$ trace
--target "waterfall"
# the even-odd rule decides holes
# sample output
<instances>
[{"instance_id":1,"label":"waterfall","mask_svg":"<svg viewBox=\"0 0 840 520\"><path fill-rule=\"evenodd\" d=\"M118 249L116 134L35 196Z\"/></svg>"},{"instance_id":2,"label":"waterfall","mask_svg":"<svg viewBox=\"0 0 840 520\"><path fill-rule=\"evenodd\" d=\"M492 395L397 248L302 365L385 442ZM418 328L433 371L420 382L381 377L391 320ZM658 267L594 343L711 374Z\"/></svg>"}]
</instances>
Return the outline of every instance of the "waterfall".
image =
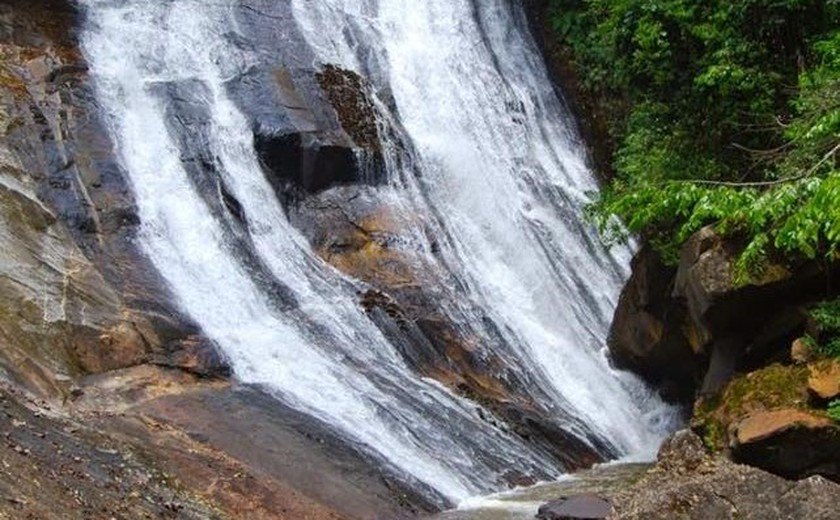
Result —
<instances>
[{"instance_id":1,"label":"waterfall","mask_svg":"<svg viewBox=\"0 0 840 520\"><path fill-rule=\"evenodd\" d=\"M359 305L357 294L365 285L338 273L314 254L306 239L291 225L258 160L248 120L229 94L229 82L258 60L231 35L243 30L236 15L237 1L167 0L84 0L87 20L82 44L120 160L132 187L141 221L138 240L183 309L226 354L239 381L262 386L280 400L322 422L442 504L499 489L502 473L509 468L549 476L562 472L543 451L518 436L484 421L478 405L415 373ZM566 429L586 443L596 439L621 456L653 450L669 425L670 410L633 377L610 369L603 343L620 286L627 275L628 249L604 250L581 216L588 192L597 189L575 131L554 92L517 9L505 0L292 0L289 19L276 21L297 26L319 64L333 63L359 72L392 96L393 114L411 145L412 161L389 161L388 182L379 189L397 207L428 217L443 245L428 261L456 281L466 316L478 308L503 336L486 346L528 376L546 411L567 419ZM202 109L196 135L177 135L170 122L173 103L186 94ZM243 227L232 226L229 215L201 193L208 188L232 195L241 205ZM196 165L189 152L197 146L209 151L210 164Z\"/></svg>"}]
</instances>

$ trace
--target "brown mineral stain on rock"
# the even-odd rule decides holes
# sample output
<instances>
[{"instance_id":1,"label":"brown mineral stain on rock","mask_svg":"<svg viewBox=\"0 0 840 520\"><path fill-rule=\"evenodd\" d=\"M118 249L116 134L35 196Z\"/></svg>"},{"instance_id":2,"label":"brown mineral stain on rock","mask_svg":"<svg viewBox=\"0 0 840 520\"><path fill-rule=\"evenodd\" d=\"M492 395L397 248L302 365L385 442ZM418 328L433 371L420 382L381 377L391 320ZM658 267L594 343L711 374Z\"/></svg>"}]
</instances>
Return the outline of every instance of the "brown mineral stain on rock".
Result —
<instances>
[{"instance_id":1,"label":"brown mineral stain on rock","mask_svg":"<svg viewBox=\"0 0 840 520\"><path fill-rule=\"evenodd\" d=\"M330 64L324 67L323 71L317 74L317 80L326 93L337 114L342 127L358 146L367 150L377 152L381 149L376 120L376 110L368 95L369 87L364 79L354 72Z\"/></svg>"}]
</instances>

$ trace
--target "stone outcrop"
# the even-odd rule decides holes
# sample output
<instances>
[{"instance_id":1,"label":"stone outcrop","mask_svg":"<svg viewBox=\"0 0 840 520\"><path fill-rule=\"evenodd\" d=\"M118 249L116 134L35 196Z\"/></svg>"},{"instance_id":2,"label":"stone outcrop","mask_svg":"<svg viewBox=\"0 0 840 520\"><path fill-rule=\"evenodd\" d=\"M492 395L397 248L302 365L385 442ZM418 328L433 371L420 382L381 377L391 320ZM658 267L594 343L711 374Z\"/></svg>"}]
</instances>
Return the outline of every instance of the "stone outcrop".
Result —
<instances>
[{"instance_id":1,"label":"stone outcrop","mask_svg":"<svg viewBox=\"0 0 840 520\"><path fill-rule=\"evenodd\" d=\"M112 152L112 145L96 111L86 64L77 47L75 31L79 15L73 2L53 0L39 3L17 1L0 5L0 136L0 236L5 247L0 252L0 267L5 275L0 283L0 341L0 367L8 378L41 395L51 397L66 396L68 381L83 375L148 363L179 366L208 375L224 375L226 368L210 342L197 339L197 328L174 309L163 285L133 239L138 221L129 189Z\"/></svg>"},{"instance_id":2,"label":"stone outcrop","mask_svg":"<svg viewBox=\"0 0 840 520\"><path fill-rule=\"evenodd\" d=\"M742 249L737 240L722 238L710 226L694 234L682 248L679 263L675 270L662 264L648 248L643 248L634 261L633 276L622 294L610 335L610 350L620 363L644 375L650 380L667 388L669 380L679 380L684 393L693 394L692 382L697 383L700 393L711 394L723 387L735 374L776 361L790 360L790 344L804 332L807 319L807 306L823 298L826 272L813 262L790 266L771 264L759 275L744 280L736 273L735 262Z\"/></svg>"},{"instance_id":3,"label":"stone outcrop","mask_svg":"<svg viewBox=\"0 0 840 520\"><path fill-rule=\"evenodd\" d=\"M85 378L65 407L30 399L13 389L0 388L0 406L4 415L4 442L0 444L0 494L0 517L45 519L138 518L321 520L352 518L412 518L430 511L432 507L388 476L370 469L365 457L342 444L316 422L278 406L278 402L255 389L233 388L226 381L201 379L184 371L148 366L143 366Z\"/></svg>"},{"instance_id":4,"label":"stone outcrop","mask_svg":"<svg viewBox=\"0 0 840 520\"><path fill-rule=\"evenodd\" d=\"M136 239L140 224L132 193L99 113L87 67L76 40L78 4L69 0L11 1L0 4L0 252L0 382L7 440L0 448L0 518L108 518L113 517L323 519L353 517L409 518L434 509L364 454L345 444L316 422L282 406L258 389L230 388L228 363L197 326L175 308L175 301ZM360 147L347 135L312 70L296 69L300 77L265 65L230 86L233 99L249 106L255 135L298 135L322 129L318 137L343 149L337 162L355 167ZM207 115L186 82L157 85L180 93L169 114L189 134ZM236 214L238 201L220 189L209 202ZM275 21L241 3L255 26L275 27ZM211 164L200 146L187 149L194 169ZM197 183L212 181L215 173L210 166L201 178L190 171Z\"/></svg>"},{"instance_id":5,"label":"stone outcrop","mask_svg":"<svg viewBox=\"0 0 840 520\"><path fill-rule=\"evenodd\" d=\"M622 519L698 519L736 519L775 520L802 518L827 520L837 518L837 498L840 494L840 486L818 476L796 481L790 481L752 467L734 463L721 456L714 456L707 453L699 437L688 430L676 434L661 449L656 466L633 485L613 497L614 512L609 518Z\"/></svg>"}]
</instances>

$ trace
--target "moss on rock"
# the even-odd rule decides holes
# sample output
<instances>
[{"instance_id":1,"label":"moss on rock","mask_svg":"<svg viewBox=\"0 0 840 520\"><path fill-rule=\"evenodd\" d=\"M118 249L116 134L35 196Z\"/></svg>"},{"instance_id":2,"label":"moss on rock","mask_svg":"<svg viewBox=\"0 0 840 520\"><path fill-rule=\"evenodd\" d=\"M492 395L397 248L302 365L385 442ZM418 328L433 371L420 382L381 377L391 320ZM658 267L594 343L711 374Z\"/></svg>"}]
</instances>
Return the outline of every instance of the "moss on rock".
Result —
<instances>
[{"instance_id":1,"label":"moss on rock","mask_svg":"<svg viewBox=\"0 0 840 520\"><path fill-rule=\"evenodd\" d=\"M784 409L797 409L813 411L809 406L808 383L809 371L806 366L787 366L779 364L774 364L751 373L736 378L720 392L714 396L701 398L696 402L692 426L701 436L709 449L720 450L727 448L730 444L730 435L734 426L741 420L754 412Z\"/></svg>"}]
</instances>

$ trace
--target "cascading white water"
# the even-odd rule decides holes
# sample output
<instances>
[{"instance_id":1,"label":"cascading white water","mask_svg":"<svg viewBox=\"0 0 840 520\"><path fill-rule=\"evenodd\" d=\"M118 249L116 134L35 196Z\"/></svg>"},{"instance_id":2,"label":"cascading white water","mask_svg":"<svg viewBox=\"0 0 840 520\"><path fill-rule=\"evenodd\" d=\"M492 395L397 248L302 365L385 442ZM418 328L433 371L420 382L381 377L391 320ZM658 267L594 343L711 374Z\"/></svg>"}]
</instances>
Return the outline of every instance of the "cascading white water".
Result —
<instances>
[{"instance_id":1,"label":"cascading white water","mask_svg":"<svg viewBox=\"0 0 840 520\"><path fill-rule=\"evenodd\" d=\"M262 385L290 405L326 423L411 480L454 502L499 487L501 467L556 473L541 451L482 420L473 404L414 374L355 301L359 283L342 277L312 254L305 239L289 224L258 162L247 120L228 96L226 81L247 69L254 58L221 36L237 29L233 0L209 3L201 0L85 0L89 20L82 42L120 158L133 186L142 224L140 243L185 310L224 351L240 381ZM406 172L390 172L394 180L382 190L413 211L434 213L449 236L439 268L451 270L468 288L463 296L497 322L515 351L503 353L523 371L538 374L548 394L572 407L564 412L580 420L569 428L582 439L595 434L628 455L654 447L667 426L668 410L635 379L609 369L602 342L620 283L625 276L626 250L613 257L601 249L580 218L586 191L597 188L530 41L517 30L506 1L450 0L402 1L294 0L295 19L321 59L361 71L375 65L393 93L401 121L417 151L421 180ZM241 204L255 255L294 296L295 308L281 308L238 259L219 219L198 193L183 165L178 140L167 125L164 85L199 84L210 123L206 137L222 182Z\"/></svg>"},{"instance_id":2,"label":"cascading white water","mask_svg":"<svg viewBox=\"0 0 840 520\"><path fill-rule=\"evenodd\" d=\"M323 0L316 10L305 0L293 0L297 19L322 61L362 72L375 70L394 97L401 121L419 152L423 180L409 196L414 204L432 204L454 242L449 254L470 288L471 296L510 332L509 344L520 346L519 356L530 370L543 372L556 395L565 397L588 427L629 453L655 446L658 432L649 425L667 423L669 411L648 394L636 379L610 369L602 346L620 288L626 278L629 250L619 247L607 253L584 220L583 209L597 185L587 166L584 149L552 87L532 42L517 29L523 25L508 1L430 0L409 3L398 0Z\"/></svg>"}]
</instances>

